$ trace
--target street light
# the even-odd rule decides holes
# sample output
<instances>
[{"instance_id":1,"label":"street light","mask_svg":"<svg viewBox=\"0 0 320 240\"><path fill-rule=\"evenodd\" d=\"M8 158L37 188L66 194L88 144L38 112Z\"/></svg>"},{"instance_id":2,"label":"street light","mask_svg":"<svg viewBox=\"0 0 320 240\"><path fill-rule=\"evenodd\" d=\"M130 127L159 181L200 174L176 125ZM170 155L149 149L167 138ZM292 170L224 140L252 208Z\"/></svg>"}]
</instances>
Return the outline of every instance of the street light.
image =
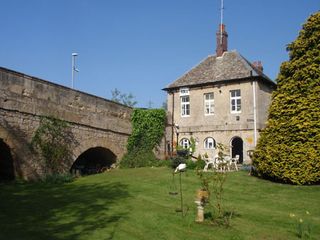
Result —
<instances>
[{"instance_id":1,"label":"street light","mask_svg":"<svg viewBox=\"0 0 320 240\"><path fill-rule=\"evenodd\" d=\"M74 87L74 78L75 72L79 72L79 71L75 66L75 59L78 55L78 53L72 53L72 90Z\"/></svg>"}]
</instances>

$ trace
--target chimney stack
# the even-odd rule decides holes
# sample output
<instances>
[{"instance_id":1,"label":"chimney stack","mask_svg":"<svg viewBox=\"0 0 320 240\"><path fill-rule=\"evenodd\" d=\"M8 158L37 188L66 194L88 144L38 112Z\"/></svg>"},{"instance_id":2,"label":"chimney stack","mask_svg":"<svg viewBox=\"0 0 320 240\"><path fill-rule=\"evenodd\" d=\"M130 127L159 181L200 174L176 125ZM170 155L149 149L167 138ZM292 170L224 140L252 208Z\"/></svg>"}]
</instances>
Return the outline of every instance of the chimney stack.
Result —
<instances>
[{"instance_id":1,"label":"chimney stack","mask_svg":"<svg viewBox=\"0 0 320 240\"><path fill-rule=\"evenodd\" d=\"M251 64L255 67L253 68L255 68L261 72L263 72L263 66L261 62L262 61L256 61Z\"/></svg>"},{"instance_id":2,"label":"chimney stack","mask_svg":"<svg viewBox=\"0 0 320 240\"><path fill-rule=\"evenodd\" d=\"M228 44L227 43L228 34L227 33L225 30L225 25L223 24L219 24L219 28L216 34L216 53L217 57L223 56L221 55L228 50L227 47Z\"/></svg>"}]
</instances>

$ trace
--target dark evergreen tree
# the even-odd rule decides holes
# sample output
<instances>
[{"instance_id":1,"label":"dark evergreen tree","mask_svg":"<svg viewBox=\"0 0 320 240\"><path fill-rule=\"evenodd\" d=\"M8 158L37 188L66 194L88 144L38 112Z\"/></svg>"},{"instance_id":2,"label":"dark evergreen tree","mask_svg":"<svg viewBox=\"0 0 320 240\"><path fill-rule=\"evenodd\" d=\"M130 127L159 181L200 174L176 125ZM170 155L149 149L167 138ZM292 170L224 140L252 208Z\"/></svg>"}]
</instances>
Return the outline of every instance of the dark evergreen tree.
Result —
<instances>
[{"instance_id":1,"label":"dark evergreen tree","mask_svg":"<svg viewBox=\"0 0 320 240\"><path fill-rule=\"evenodd\" d=\"M282 63L277 80L277 87L272 96L272 101L269 111L269 115L266 129L261 134L253 159L253 164L255 167L258 175L277 181L296 184L312 184L320 182L320 12L318 12L308 18L301 31L297 39L287 47L289 54L289 61Z\"/></svg>"}]
</instances>

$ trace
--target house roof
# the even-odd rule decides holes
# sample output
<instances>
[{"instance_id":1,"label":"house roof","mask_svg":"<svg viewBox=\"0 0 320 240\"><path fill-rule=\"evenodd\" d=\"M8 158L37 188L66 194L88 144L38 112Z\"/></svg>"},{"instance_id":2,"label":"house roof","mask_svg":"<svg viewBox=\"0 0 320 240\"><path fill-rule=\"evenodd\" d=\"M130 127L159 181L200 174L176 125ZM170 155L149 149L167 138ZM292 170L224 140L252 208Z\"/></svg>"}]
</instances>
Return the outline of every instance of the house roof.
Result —
<instances>
[{"instance_id":1,"label":"house roof","mask_svg":"<svg viewBox=\"0 0 320 240\"><path fill-rule=\"evenodd\" d=\"M257 77L263 81L266 81L267 83L275 86L276 84L261 71L252 64L242 56L236 51L231 51L227 52L224 52L222 56L218 57L215 55L210 55L196 66L172 83L162 90L167 90L183 87L189 87L203 85L225 81L232 81L254 77Z\"/></svg>"}]
</instances>

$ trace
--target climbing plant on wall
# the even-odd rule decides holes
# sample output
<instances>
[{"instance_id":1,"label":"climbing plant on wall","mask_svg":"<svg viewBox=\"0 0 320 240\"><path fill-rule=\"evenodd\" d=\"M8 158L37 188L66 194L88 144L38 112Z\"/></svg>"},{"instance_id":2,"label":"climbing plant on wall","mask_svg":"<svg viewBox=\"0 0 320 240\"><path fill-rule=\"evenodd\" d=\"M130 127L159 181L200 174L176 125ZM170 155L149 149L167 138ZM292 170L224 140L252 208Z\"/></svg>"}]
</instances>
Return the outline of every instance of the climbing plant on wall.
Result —
<instances>
[{"instance_id":1,"label":"climbing plant on wall","mask_svg":"<svg viewBox=\"0 0 320 240\"><path fill-rule=\"evenodd\" d=\"M253 163L259 175L279 181L297 184L310 184L320 182L320 67L320 12L311 16L303 26L297 39L287 47L290 59L282 64L280 70L277 80L277 88L274 92L272 98L267 126L261 135L254 156Z\"/></svg>"},{"instance_id":2,"label":"climbing plant on wall","mask_svg":"<svg viewBox=\"0 0 320 240\"><path fill-rule=\"evenodd\" d=\"M152 150L157 144L159 144L163 136L165 128L166 114L163 109L134 109L131 120L132 122L132 133L128 140L127 148L129 152L136 148L148 150Z\"/></svg>"},{"instance_id":3,"label":"climbing plant on wall","mask_svg":"<svg viewBox=\"0 0 320 240\"><path fill-rule=\"evenodd\" d=\"M132 167L138 167L145 165L149 165L155 157L152 151L160 142L164 134L166 121L166 113L164 109L134 109L132 115L131 122L132 120L132 133L128 140L127 149L127 153L121 162L121 166ZM146 159L143 159L142 155L143 155L151 160L146 162ZM130 161L130 165L126 164Z\"/></svg>"},{"instance_id":4,"label":"climbing plant on wall","mask_svg":"<svg viewBox=\"0 0 320 240\"><path fill-rule=\"evenodd\" d=\"M35 132L32 139L31 144L33 149L40 153L46 175L53 174L58 174L66 172L66 167L72 160L72 147L74 146L75 142L74 138L70 130L68 123L62 120L57 119L52 117L41 117L39 126Z\"/></svg>"}]
</instances>

